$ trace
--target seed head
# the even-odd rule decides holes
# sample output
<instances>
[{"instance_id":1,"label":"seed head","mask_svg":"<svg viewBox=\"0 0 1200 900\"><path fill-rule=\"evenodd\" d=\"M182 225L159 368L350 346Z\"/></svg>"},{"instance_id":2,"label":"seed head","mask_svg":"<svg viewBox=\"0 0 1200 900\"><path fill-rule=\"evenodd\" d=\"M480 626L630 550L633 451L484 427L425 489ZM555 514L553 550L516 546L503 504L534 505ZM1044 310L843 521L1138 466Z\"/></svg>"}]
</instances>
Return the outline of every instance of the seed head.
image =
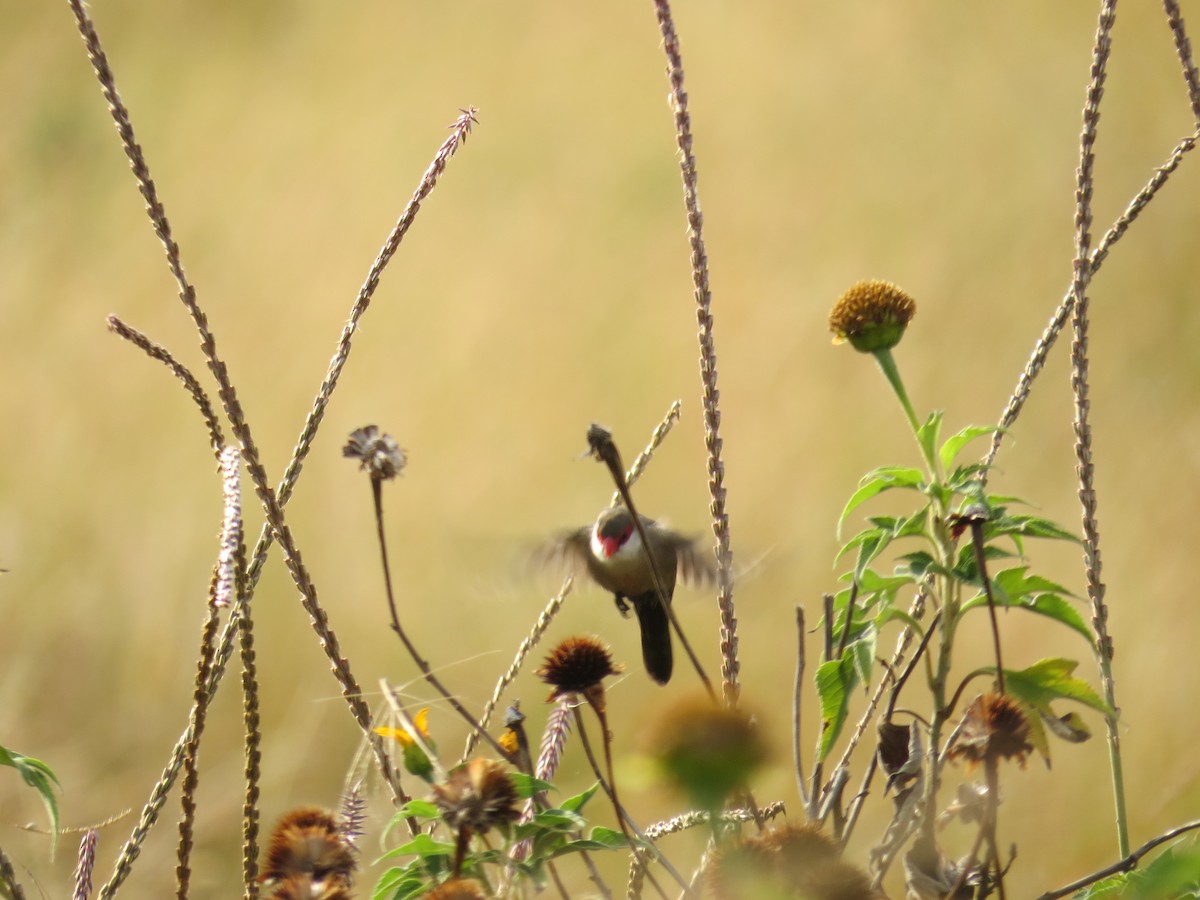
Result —
<instances>
[{"instance_id":1,"label":"seed head","mask_svg":"<svg viewBox=\"0 0 1200 900\"><path fill-rule=\"evenodd\" d=\"M260 878L267 890L266 898L323 898L330 900L349 898L356 862L353 852L341 834L333 814L319 807L298 807L281 818L273 831Z\"/></svg>"},{"instance_id":2,"label":"seed head","mask_svg":"<svg viewBox=\"0 0 1200 900\"><path fill-rule=\"evenodd\" d=\"M982 762L996 763L1003 759L1015 759L1023 768L1027 755L1035 749L1029 740L1030 728L1026 714L1019 704L1004 694L990 692L977 697L965 713L963 725L956 742L949 752L950 758L966 761L972 767Z\"/></svg>"},{"instance_id":3,"label":"seed head","mask_svg":"<svg viewBox=\"0 0 1200 900\"><path fill-rule=\"evenodd\" d=\"M758 836L733 842L718 850L704 878L709 895L720 900L755 900L762 897L783 898L803 897L807 900L872 900L880 896L872 891L867 875L842 860L839 845L811 824L772 828Z\"/></svg>"},{"instance_id":4,"label":"seed head","mask_svg":"<svg viewBox=\"0 0 1200 900\"><path fill-rule=\"evenodd\" d=\"M537 675L552 688L549 700L554 700L566 694L576 693L585 694L601 685L603 678L620 673L621 669L613 663L611 655L606 646L595 637L568 637L558 644L546 658L545 662L537 671Z\"/></svg>"},{"instance_id":5,"label":"seed head","mask_svg":"<svg viewBox=\"0 0 1200 900\"><path fill-rule=\"evenodd\" d=\"M475 759L452 770L444 784L434 786L434 801L441 812L443 820L456 831L465 828L477 833L483 833L493 828L504 828L519 817L518 796L515 785L499 763L488 759Z\"/></svg>"},{"instance_id":6,"label":"seed head","mask_svg":"<svg viewBox=\"0 0 1200 900\"><path fill-rule=\"evenodd\" d=\"M372 479L379 481L392 479L401 473L407 462L407 454L391 436L380 432L376 425L368 425L352 432L343 450L343 456L360 460L360 469L368 471Z\"/></svg>"},{"instance_id":7,"label":"seed head","mask_svg":"<svg viewBox=\"0 0 1200 900\"><path fill-rule=\"evenodd\" d=\"M744 709L716 706L706 697L698 697L678 705L661 718L655 730L654 752L664 772L699 808L711 810L718 808L730 792L747 782L750 775L767 759L767 746L759 729Z\"/></svg>"},{"instance_id":8,"label":"seed head","mask_svg":"<svg viewBox=\"0 0 1200 900\"><path fill-rule=\"evenodd\" d=\"M915 300L895 284L879 280L859 281L845 292L836 303L830 315L829 324L835 336L834 344L849 341L856 350L871 353L892 348L898 343L915 312Z\"/></svg>"}]
</instances>

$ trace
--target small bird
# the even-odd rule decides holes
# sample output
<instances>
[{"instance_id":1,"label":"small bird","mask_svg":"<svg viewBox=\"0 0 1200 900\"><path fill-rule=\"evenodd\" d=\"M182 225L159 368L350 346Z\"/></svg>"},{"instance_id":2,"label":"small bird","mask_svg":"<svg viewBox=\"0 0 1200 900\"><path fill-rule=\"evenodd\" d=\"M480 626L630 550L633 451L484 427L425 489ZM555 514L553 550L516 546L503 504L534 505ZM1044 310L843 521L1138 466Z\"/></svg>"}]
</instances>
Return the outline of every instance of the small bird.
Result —
<instances>
[{"instance_id":1,"label":"small bird","mask_svg":"<svg viewBox=\"0 0 1200 900\"><path fill-rule=\"evenodd\" d=\"M621 614L627 617L631 602L639 624L644 665L651 678L660 684L666 684L672 675L673 657L669 617L658 596L649 559L631 514L623 505L602 511L594 524L565 534L559 541L561 549L584 565L591 578L602 588L611 592ZM671 601L677 578L693 583L711 583L715 578L714 564L698 551L695 542L644 516L640 516L661 579L666 601Z\"/></svg>"}]
</instances>

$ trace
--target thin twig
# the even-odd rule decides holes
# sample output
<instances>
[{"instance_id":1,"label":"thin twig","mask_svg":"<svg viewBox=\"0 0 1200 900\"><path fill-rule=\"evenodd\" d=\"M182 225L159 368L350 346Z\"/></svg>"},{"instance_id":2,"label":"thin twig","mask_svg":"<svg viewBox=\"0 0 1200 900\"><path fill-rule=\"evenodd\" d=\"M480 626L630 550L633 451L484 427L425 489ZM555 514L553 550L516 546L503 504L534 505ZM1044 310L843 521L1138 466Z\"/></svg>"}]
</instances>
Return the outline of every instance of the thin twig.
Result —
<instances>
[{"instance_id":1,"label":"thin twig","mask_svg":"<svg viewBox=\"0 0 1200 900\"><path fill-rule=\"evenodd\" d=\"M692 151L693 140L680 46L668 0L653 0L668 63L667 71L671 92L691 251L692 273L699 329L700 368L712 522L716 545L723 697L727 705L736 705L740 693L737 626L733 594L732 558L722 455L723 442L720 436L720 419L717 360L714 342L707 254L703 237L703 221L698 194L696 160Z\"/></svg>"},{"instance_id":2,"label":"thin twig","mask_svg":"<svg viewBox=\"0 0 1200 900\"><path fill-rule=\"evenodd\" d=\"M1050 352L1073 310L1074 296L1072 282L1035 346L999 418L997 430L983 459L984 470L981 477L985 482L1008 430L1018 417L1029 396L1034 381L1041 371ZM1111 250L1166 183L1178 167L1187 153L1193 150L1200 139L1200 130L1180 141L1164 163L1156 169L1151 177L1105 234L1090 255L1090 269L1092 276L1098 271Z\"/></svg>"},{"instance_id":3,"label":"thin twig","mask_svg":"<svg viewBox=\"0 0 1200 900\"><path fill-rule=\"evenodd\" d=\"M206 691L207 677L211 666L219 621L219 608L215 602L219 577L218 573L214 570L199 652L193 702L190 715L190 739L186 744L184 758L184 777L181 787L182 816L178 828L179 832L177 873L177 895L180 900L186 900L189 893L190 867L190 854L193 843L193 829L196 809L195 796L199 778L197 758L211 695Z\"/></svg>"},{"instance_id":4,"label":"thin twig","mask_svg":"<svg viewBox=\"0 0 1200 900\"><path fill-rule=\"evenodd\" d=\"M1182 15L1177 0L1162 0L1180 61L1194 118L1197 124L1200 125L1200 76L1193 60L1191 44L1186 31Z\"/></svg>"},{"instance_id":5,"label":"thin twig","mask_svg":"<svg viewBox=\"0 0 1200 900\"><path fill-rule=\"evenodd\" d=\"M970 527L975 558L979 575L987 601L990 618L996 664L997 680L997 689L1000 694L1005 694L1005 679L1002 661L998 622L995 607L995 602L986 564L985 542L983 532L984 517L973 517L970 522Z\"/></svg>"},{"instance_id":6,"label":"thin twig","mask_svg":"<svg viewBox=\"0 0 1200 900\"><path fill-rule=\"evenodd\" d=\"M801 708L803 689L803 679L806 661L805 652L805 623L803 607L798 604L795 608L797 633L797 659L793 695L792 749L797 782L802 804L805 809L809 808L810 796L806 783L801 745Z\"/></svg>"},{"instance_id":7,"label":"thin twig","mask_svg":"<svg viewBox=\"0 0 1200 900\"><path fill-rule=\"evenodd\" d=\"M1105 587L1101 579L1101 562L1090 421L1088 329L1089 323L1089 300L1087 291L1092 273L1089 253L1091 236L1094 147L1115 15L1116 0L1104 0L1101 8L1080 141L1080 162L1076 195L1076 252L1072 290L1074 300L1071 384L1075 401L1075 447L1079 482L1078 493L1082 509L1084 550L1087 590L1093 613L1091 624L1096 637L1096 650L1106 702L1113 711L1118 709L1112 668L1113 644L1107 628L1108 611L1105 602ZM1123 773L1117 724L1112 718L1105 718L1112 775L1119 854L1128 855L1129 845Z\"/></svg>"},{"instance_id":8,"label":"thin twig","mask_svg":"<svg viewBox=\"0 0 1200 900\"><path fill-rule=\"evenodd\" d=\"M626 482L630 487L637 481L659 447L679 420L681 413L681 401L677 399L670 406L663 418L653 431L647 445L634 460L626 474ZM610 501L610 507L616 507L621 501L621 494L620 490L615 490Z\"/></svg>"},{"instance_id":9,"label":"thin twig","mask_svg":"<svg viewBox=\"0 0 1200 900\"><path fill-rule=\"evenodd\" d=\"M1085 887L1111 875L1133 870L1144 856L1155 848L1178 837L1187 832L1200 829L1200 819L1174 828L1148 841L1115 863L1094 872L1064 887L1041 894L1036 900L1054 900L1071 895Z\"/></svg>"},{"instance_id":10,"label":"thin twig","mask_svg":"<svg viewBox=\"0 0 1200 900\"><path fill-rule=\"evenodd\" d=\"M596 757L586 732L578 706L573 711L580 741L593 772L605 793L613 804L623 832L626 826L641 840L649 843L644 833L636 824L630 815L618 802L615 794ZM659 850L654 849L654 857L689 896L692 896L686 882L675 868ZM643 852L631 840L630 845L632 853L636 856ZM653 877L647 873L651 881L665 898L661 887Z\"/></svg>"},{"instance_id":11,"label":"thin twig","mask_svg":"<svg viewBox=\"0 0 1200 900\"><path fill-rule=\"evenodd\" d=\"M573 585L573 578L569 575L564 581L559 591L548 603L541 613L528 635L523 639L511 664L504 674L499 678L491 696L485 705L480 719L477 724L479 730L486 730L492 715L507 687L514 681L530 651L535 647L561 608ZM478 739L477 729L471 729L468 734L462 756L462 760L466 760L474 750Z\"/></svg>"},{"instance_id":12,"label":"thin twig","mask_svg":"<svg viewBox=\"0 0 1200 900\"><path fill-rule=\"evenodd\" d=\"M411 657L420 670L426 682L445 699L456 712L467 722L469 727L492 747L502 759L506 757L505 751L483 726L478 718L468 711L458 698L447 689L428 662L421 654L401 624L398 614L392 585L385 534L382 504L382 480L372 475L371 482L378 537L383 566L386 593L391 620L391 627L400 639Z\"/></svg>"},{"instance_id":13,"label":"thin twig","mask_svg":"<svg viewBox=\"0 0 1200 900\"><path fill-rule=\"evenodd\" d=\"M177 361L168 350L125 322L115 315L109 315L106 320L110 331L135 345L152 358L165 364L183 384L202 414L209 433L209 442L215 454L219 454L225 443L222 429L209 397L191 371L185 366Z\"/></svg>"}]
</instances>

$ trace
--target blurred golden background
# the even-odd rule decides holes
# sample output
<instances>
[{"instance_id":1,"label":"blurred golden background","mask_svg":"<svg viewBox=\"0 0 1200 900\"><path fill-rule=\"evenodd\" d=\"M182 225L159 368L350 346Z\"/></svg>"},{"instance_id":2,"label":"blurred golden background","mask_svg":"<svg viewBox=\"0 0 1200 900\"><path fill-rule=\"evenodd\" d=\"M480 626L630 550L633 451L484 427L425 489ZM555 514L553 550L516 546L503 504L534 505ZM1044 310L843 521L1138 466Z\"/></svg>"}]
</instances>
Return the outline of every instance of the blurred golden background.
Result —
<instances>
[{"instance_id":1,"label":"blurred golden background","mask_svg":"<svg viewBox=\"0 0 1200 900\"><path fill-rule=\"evenodd\" d=\"M612 491L602 467L579 459L588 422L607 424L630 460L673 399L683 398L684 417L636 490L642 509L696 534L708 531L694 304L664 60L651 4L299 2L147 4L97 0L90 5L193 279L273 479L279 478L359 284L461 106L479 106L479 125L423 209L382 282L287 516L363 689L417 675L387 627L368 483L339 452L351 429L374 421L408 449L411 465L384 500L402 614L418 644L470 706L479 709L558 580L522 566L528 550L553 530L590 521ZM916 296L920 311L897 357L917 409L945 408L948 429L995 422L1036 339L1070 282L1079 122L1096 22L1093 4L677 2L712 276L733 554L746 573L736 589L744 696L771 730L778 753L756 796L800 812L788 747L796 603L816 622L821 593L834 589L835 520L861 474L876 465L918 462L902 416L872 361L831 344L825 320L834 298L858 278L890 278ZM135 810L100 836L101 880L186 723L202 610L220 522L220 486L199 416L167 372L104 330L115 312L207 376L65 3L11 3L0 36L0 367L0 568L0 744L47 761L62 779L62 821L73 828ZM1196 244L1200 176L1189 158L1099 272L1093 291L1092 392L1102 533L1134 845L1198 813L1194 571L1200 434ZM334 804L359 738L276 553L254 598L264 695L264 824L299 802ZM1116 857L1102 721L1085 713L1098 738L1082 746L1055 743L1053 765L1006 773L999 843L1019 845L1009 896L1054 888ZM1145 3L1121 11L1097 146L1096 232L1102 232L1194 123L1163 12ZM631 673L609 692L617 751L644 822L679 806L644 777L638 733L691 685L684 669L662 690L639 671L636 629L590 586L572 596L547 638L598 632ZM1001 455L993 488L1035 500L1043 514L1077 528L1066 340L1061 342ZM241 753L235 679L225 680L203 745L194 897L237 892ZM18 826L45 821L35 795L6 769L0 772L0 841L32 896L64 896L78 835L65 836L52 862L46 840ZM1020 613L1002 617L1009 666L1069 655L1096 681L1088 647L1068 630ZM128 896L162 896L173 889L175 794L126 888ZM716 610L709 595L681 590L675 604L712 674L719 671ZM1084 593L1078 548L1032 544L1034 567ZM892 804L875 795L850 851L860 859L880 837ZM544 692L530 666L513 690L540 734ZM448 759L462 746L460 723L437 707L430 723ZM582 754L569 746L562 781L578 789L590 780ZM965 643L960 668L988 664L985 632ZM806 697L804 747L815 737L815 699ZM698 839L674 845L684 866L696 858ZM414 707L430 694L412 682Z\"/></svg>"}]
</instances>

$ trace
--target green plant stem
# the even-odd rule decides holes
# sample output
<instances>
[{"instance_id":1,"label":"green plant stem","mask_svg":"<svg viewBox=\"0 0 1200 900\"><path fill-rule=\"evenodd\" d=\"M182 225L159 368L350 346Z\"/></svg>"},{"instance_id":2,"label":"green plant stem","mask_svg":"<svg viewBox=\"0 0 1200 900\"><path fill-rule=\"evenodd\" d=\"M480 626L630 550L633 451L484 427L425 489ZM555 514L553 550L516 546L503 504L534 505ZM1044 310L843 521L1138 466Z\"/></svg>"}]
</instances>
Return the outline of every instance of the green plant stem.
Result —
<instances>
[{"instance_id":1,"label":"green plant stem","mask_svg":"<svg viewBox=\"0 0 1200 900\"><path fill-rule=\"evenodd\" d=\"M905 412L911 427L915 433L920 426L890 350L885 348L874 352L875 358L887 379L893 388ZM932 465L931 461L927 460Z\"/></svg>"}]
</instances>

